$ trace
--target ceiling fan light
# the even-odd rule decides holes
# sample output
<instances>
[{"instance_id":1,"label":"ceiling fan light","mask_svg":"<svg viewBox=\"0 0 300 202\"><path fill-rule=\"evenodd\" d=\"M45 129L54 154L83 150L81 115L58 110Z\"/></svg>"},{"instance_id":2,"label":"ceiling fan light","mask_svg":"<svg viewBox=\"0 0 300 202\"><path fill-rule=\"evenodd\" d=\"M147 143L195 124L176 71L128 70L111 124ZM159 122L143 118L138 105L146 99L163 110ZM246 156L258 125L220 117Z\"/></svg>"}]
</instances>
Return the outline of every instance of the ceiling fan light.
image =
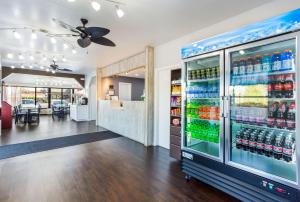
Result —
<instances>
[{"instance_id":1,"label":"ceiling fan light","mask_svg":"<svg viewBox=\"0 0 300 202\"><path fill-rule=\"evenodd\" d=\"M21 54L19 54L18 58L21 60L25 59L23 58L25 57Z\"/></svg>"},{"instance_id":2,"label":"ceiling fan light","mask_svg":"<svg viewBox=\"0 0 300 202\"><path fill-rule=\"evenodd\" d=\"M48 68L45 70L48 72L51 70Z\"/></svg>"},{"instance_id":3,"label":"ceiling fan light","mask_svg":"<svg viewBox=\"0 0 300 202\"><path fill-rule=\"evenodd\" d=\"M14 36L16 39L20 39L21 37L21 36L15 29L13 32Z\"/></svg>"},{"instance_id":4,"label":"ceiling fan light","mask_svg":"<svg viewBox=\"0 0 300 202\"><path fill-rule=\"evenodd\" d=\"M51 74L55 74L56 73L55 70L50 71L53 73Z\"/></svg>"},{"instance_id":5,"label":"ceiling fan light","mask_svg":"<svg viewBox=\"0 0 300 202\"><path fill-rule=\"evenodd\" d=\"M99 11L101 9L101 5L96 1L91 1L91 5L95 11Z\"/></svg>"},{"instance_id":6,"label":"ceiling fan light","mask_svg":"<svg viewBox=\"0 0 300 202\"><path fill-rule=\"evenodd\" d=\"M10 67L13 69L16 67L13 65Z\"/></svg>"},{"instance_id":7,"label":"ceiling fan light","mask_svg":"<svg viewBox=\"0 0 300 202\"><path fill-rule=\"evenodd\" d=\"M118 7L120 6L116 6L116 12L118 17L121 18L124 16L124 11L123 10Z\"/></svg>"},{"instance_id":8,"label":"ceiling fan light","mask_svg":"<svg viewBox=\"0 0 300 202\"><path fill-rule=\"evenodd\" d=\"M32 39L37 39L37 35L35 31L33 29L31 36Z\"/></svg>"},{"instance_id":9,"label":"ceiling fan light","mask_svg":"<svg viewBox=\"0 0 300 202\"><path fill-rule=\"evenodd\" d=\"M64 56L62 59L63 62L66 62L66 58Z\"/></svg>"},{"instance_id":10,"label":"ceiling fan light","mask_svg":"<svg viewBox=\"0 0 300 202\"><path fill-rule=\"evenodd\" d=\"M55 44L56 43L56 39L53 37L50 38L51 43Z\"/></svg>"},{"instance_id":11,"label":"ceiling fan light","mask_svg":"<svg viewBox=\"0 0 300 202\"><path fill-rule=\"evenodd\" d=\"M12 59L13 59L14 55L12 53L8 53L7 56L7 58Z\"/></svg>"},{"instance_id":12,"label":"ceiling fan light","mask_svg":"<svg viewBox=\"0 0 300 202\"><path fill-rule=\"evenodd\" d=\"M75 54L77 53L76 49L72 49L72 53Z\"/></svg>"},{"instance_id":13,"label":"ceiling fan light","mask_svg":"<svg viewBox=\"0 0 300 202\"><path fill-rule=\"evenodd\" d=\"M68 49L69 45L68 47L68 44L64 43L63 46L64 49Z\"/></svg>"}]
</instances>

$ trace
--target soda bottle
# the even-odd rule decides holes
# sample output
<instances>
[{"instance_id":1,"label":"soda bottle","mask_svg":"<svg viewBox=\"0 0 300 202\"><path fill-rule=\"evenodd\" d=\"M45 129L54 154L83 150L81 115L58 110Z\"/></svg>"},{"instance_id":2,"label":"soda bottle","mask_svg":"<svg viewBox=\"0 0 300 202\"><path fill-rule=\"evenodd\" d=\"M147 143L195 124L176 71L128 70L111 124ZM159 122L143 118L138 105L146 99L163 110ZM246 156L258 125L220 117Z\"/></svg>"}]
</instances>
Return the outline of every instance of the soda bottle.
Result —
<instances>
[{"instance_id":1,"label":"soda bottle","mask_svg":"<svg viewBox=\"0 0 300 202\"><path fill-rule=\"evenodd\" d=\"M245 150L249 150L249 141L250 135L252 131L251 129L247 129L243 134L242 139L242 143L244 151Z\"/></svg>"},{"instance_id":2,"label":"soda bottle","mask_svg":"<svg viewBox=\"0 0 300 202\"><path fill-rule=\"evenodd\" d=\"M287 106L287 102L282 102L279 106L277 114L276 124L278 128L285 128L286 126L286 116L288 108Z\"/></svg>"},{"instance_id":3,"label":"soda bottle","mask_svg":"<svg viewBox=\"0 0 300 202\"><path fill-rule=\"evenodd\" d=\"M278 75L273 77L275 81L274 84L274 96L277 98L282 98L284 93L283 89L284 87L285 78L284 75Z\"/></svg>"},{"instance_id":4,"label":"soda bottle","mask_svg":"<svg viewBox=\"0 0 300 202\"><path fill-rule=\"evenodd\" d=\"M243 131L241 130L236 132L235 140L236 144L236 148L238 149L242 148L242 138L241 140Z\"/></svg>"},{"instance_id":5,"label":"soda bottle","mask_svg":"<svg viewBox=\"0 0 300 202\"><path fill-rule=\"evenodd\" d=\"M263 58L262 59L262 71L264 72L268 72L272 71L271 64L272 63L271 60L271 56L268 54L264 54Z\"/></svg>"},{"instance_id":6,"label":"soda bottle","mask_svg":"<svg viewBox=\"0 0 300 202\"><path fill-rule=\"evenodd\" d=\"M273 146L273 150L274 158L280 160L282 158L283 150L284 143L285 139L285 137L282 131L281 133L279 133L276 137L275 142Z\"/></svg>"},{"instance_id":7,"label":"soda bottle","mask_svg":"<svg viewBox=\"0 0 300 202\"><path fill-rule=\"evenodd\" d=\"M269 76L268 79L269 80L268 87L268 97L271 98L275 97L274 94L274 76Z\"/></svg>"},{"instance_id":8,"label":"soda bottle","mask_svg":"<svg viewBox=\"0 0 300 202\"><path fill-rule=\"evenodd\" d=\"M289 133L286 137L284 146L283 147L283 159L288 162L292 161L292 157L294 153L295 149L295 141L293 133Z\"/></svg>"},{"instance_id":9,"label":"soda bottle","mask_svg":"<svg viewBox=\"0 0 300 202\"><path fill-rule=\"evenodd\" d=\"M267 123L268 127L275 127L276 119L279 106L279 102L276 102L272 103L270 106L269 104L268 112L268 116Z\"/></svg>"},{"instance_id":10,"label":"soda bottle","mask_svg":"<svg viewBox=\"0 0 300 202\"><path fill-rule=\"evenodd\" d=\"M262 57L260 55L256 55L255 59L254 68L254 72L257 73L261 73L262 71Z\"/></svg>"},{"instance_id":11,"label":"soda bottle","mask_svg":"<svg viewBox=\"0 0 300 202\"><path fill-rule=\"evenodd\" d=\"M254 70L254 62L253 58L249 57L248 57L246 62L246 66L247 74L253 74Z\"/></svg>"},{"instance_id":12,"label":"soda bottle","mask_svg":"<svg viewBox=\"0 0 300 202\"><path fill-rule=\"evenodd\" d=\"M292 52L292 50L286 49L288 50L284 50L284 51L281 55L281 62L282 60L281 69L279 69L283 71L286 70L290 70L294 69L294 56Z\"/></svg>"},{"instance_id":13,"label":"soda bottle","mask_svg":"<svg viewBox=\"0 0 300 202\"><path fill-rule=\"evenodd\" d=\"M281 53L279 52L274 52L272 56L272 71L278 71L282 69L281 64L282 64L281 57Z\"/></svg>"},{"instance_id":14,"label":"soda bottle","mask_svg":"<svg viewBox=\"0 0 300 202\"><path fill-rule=\"evenodd\" d=\"M205 69L201 69L200 72L201 76L201 79L206 79L206 73Z\"/></svg>"},{"instance_id":15,"label":"soda bottle","mask_svg":"<svg viewBox=\"0 0 300 202\"><path fill-rule=\"evenodd\" d=\"M275 131L272 131L266 135L265 146L264 151L265 155L269 157L272 156L273 152L273 146L275 142L276 134L275 136Z\"/></svg>"},{"instance_id":16,"label":"soda bottle","mask_svg":"<svg viewBox=\"0 0 300 202\"><path fill-rule=\"evenodd\" d=\"M239 62L237 61L233 61L232 68L232 74L235 76L239 75Z\"/></svg>"},{"instance_id":17,"label":"soda bottle","mask_svg":"<svg viewBox=\"0 0 300 202\"><path fill-rule=\"evenodd\" d=\"M296 102L292 101L289 106L287 114L287 118L286 123L287 125L287 129L292 130L296 129L295 128L295 116L296 110L295 103Z\"/></svg>"},{"instance_id":18,"label":"soda bottle","mask_svg":"<svg viewBox=\"0 0 300 202\"><path fill-rule=\"evenodd\" d=\"M264 153L265 143L266 137L268 133L268 131L264 130L266 131L261 131L259 134L257 139L256 150L258 154L262 154Z\"/></svg>"},{"instance_id":19,"label":"soda bottle","mask_svg":"<svg viewBox=\"0 0 300 202\"><path fill-rule=\"evenodd\" d=\"M258 130L255 130L251 132L249 140L249 148L250 152L253 152L251 153L255 152L257 143L258 134Z\"/></svg>"},{"instance_id":20,"label":"soda bottle","mask_svg":"<svg viewBox=\"0 0 300 202\"><path fill-rule=\"evenodd\" d=\"M239 65L239 75L245 75L246 73L246 61L242 58L241 60L240 58Z\"/></svg>"},{"instance_id":21,"label":"soda bottle","mask_svg":"<svg viewBox=\"0 0 300 202\"><path fill-rule=\"evenodd\" d=\"M199 69L197 70L196 71L196 79L201 79L201 70Z\"/></svg>"},{"instance_id":22,"label":"soda bottle","mask_svg":"<svg viewBox=\"0 0 300 202\"><path fill-rule=\"evenodd\" d=\"M283 93L284 91L283 96L286 98L293 98L294 94L293 95L294 87L294 83L293 74L288 74L285 76L285 80L283 86Z\"/></svg>"},{"instance_id":23,"label":"soda bottle","mask_svg":"<svg viewBox=\"0 0 300 202\"><path fill-rule=\"evenodd\" d=\"M211 69L209 68L207 68L205 69L206 73L206 77L207 79L211 78L211 71L210 73Z\"/></svg>"}]
</instances>

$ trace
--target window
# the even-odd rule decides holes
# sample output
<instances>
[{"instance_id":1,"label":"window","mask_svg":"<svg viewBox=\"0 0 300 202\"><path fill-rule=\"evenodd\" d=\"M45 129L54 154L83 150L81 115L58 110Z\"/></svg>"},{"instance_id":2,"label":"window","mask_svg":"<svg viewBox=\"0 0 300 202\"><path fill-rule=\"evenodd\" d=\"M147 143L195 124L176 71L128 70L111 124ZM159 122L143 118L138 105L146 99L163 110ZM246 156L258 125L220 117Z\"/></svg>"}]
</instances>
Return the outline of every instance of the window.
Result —
<instances>
[{"instance_id":1,"label":"window","mask_svg":"<svg viewBox=\"0 0 300 202\"><path fill-rule=\"evenodd\" d=\"M72 89L63 89L63 101L68 104L72 104Z\"/></svg>"},{"instance_id":2,"label":"window","mask_svg":"<svg viewBox=\"0 0 300 202\"><path fill-rule=\"evenodd\" d=\"M33 88L21 87L21 103L24 104L35 104L35 88Z\"/></svg>"},{"instance_id":3,"label":"window","mask_svg":"<svg viewBox=\"0 0 300 202\"><path fill-rule=\"evenodd\" d=\"M58 103L56 102L61 102L62 96L62 89L51 88L51 105L56 104Z\"/></svg>"},{"instance_id":4,"label":"window","mask_svg":"<svg viewBox=\"0 0 300 202\"><path fill-rule=\"evenodd\" d=\"M37 105L38 103L41 107L42 108L48 108L49 104L49 98L48 93L49 95L49 89L47 88L36 88L36 99Z\"/></svg>"}]
</instances>

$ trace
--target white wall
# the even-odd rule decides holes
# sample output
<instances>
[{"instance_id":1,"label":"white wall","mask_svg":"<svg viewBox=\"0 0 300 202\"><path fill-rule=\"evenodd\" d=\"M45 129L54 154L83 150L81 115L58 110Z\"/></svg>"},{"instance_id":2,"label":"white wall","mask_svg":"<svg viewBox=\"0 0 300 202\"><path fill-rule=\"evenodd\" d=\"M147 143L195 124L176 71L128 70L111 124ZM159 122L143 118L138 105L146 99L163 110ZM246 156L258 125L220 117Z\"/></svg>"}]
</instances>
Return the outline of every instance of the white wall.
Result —
<instances>
[{"instance_id":1,"label":"white wall","mask_svg":"<svg viewBox=\"0 0 300 202\"><path fill-rule=\"evenodd\" d=\"M168 141L169 142L169 116L162 116L161 113L168 113L170 112L164 109L169 109L170 102L166 100L170 96L162 95L162 91L165 92L164 86L170 84L166 81L171 79L169 74L167 78L163 78L164 82L159 82L161 72L160 69L164 69L164 71L169 71L173 68L181 65L182 61L181 62L180 50L182 46L190 43L214 36L215 35L234 30L253 23L261 21L268 18L276 16L288 11L296 9L300 7L300 0L276 0L272 2L250 10L234 17L230 18L198 31L161 45L155 47L155 82L155 107L154 111L155 117L154 116L155 124L154 128L155 136L155 144L169 149ZM166 76L168 74L162 73ZM166 127L162 127L163 124Z\"/></svg>"},{"instance_id":2,"label":"white wall","mask_svg":"<svg viewBox=\"0 0 300 202\"><path fill-rule=\"evenodd\" d=\"M96 70L93 71L88 73L85 77L85 91L87 98L88 96L89 112L89 119L92 120L96 120L97 103L96 98L96 80L92 79L96 77ZM92 82L93 81L95 82Z\"/></svg>"}]
</instances>

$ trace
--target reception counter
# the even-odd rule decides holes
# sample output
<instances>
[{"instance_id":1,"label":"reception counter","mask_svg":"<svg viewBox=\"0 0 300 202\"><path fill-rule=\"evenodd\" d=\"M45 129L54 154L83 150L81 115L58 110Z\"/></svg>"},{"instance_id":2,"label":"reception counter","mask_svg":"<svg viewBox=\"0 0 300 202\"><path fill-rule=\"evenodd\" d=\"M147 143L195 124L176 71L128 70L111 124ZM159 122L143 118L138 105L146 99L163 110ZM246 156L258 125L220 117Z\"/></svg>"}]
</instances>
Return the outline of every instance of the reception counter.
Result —
<instances>
[{"instance_id":1,"label":"reception counter","mask_svg":"<svg viewBox=\"0 0 300 202\"><path fill-rule=\"evenodd\" d=\"M98 118L97 125L98 125L106 129L124 136L141 143L144 144L145 140L145 102L141 101L122 101L121 103L114 101L104 100L100 100L98 104Z\"/></svg>"},{"instance_id":2,"label":"reception counter","mask_svg":"<svg viewBox=\"0 0 300 202\"><path fill-rule=\"evenodd\" d=\"M70 106L70 117L72 120L79 121L89 121L89 115L88 111L89 113L88 105L78 105L74 104Z\"/></svg>"}]
</instances>

